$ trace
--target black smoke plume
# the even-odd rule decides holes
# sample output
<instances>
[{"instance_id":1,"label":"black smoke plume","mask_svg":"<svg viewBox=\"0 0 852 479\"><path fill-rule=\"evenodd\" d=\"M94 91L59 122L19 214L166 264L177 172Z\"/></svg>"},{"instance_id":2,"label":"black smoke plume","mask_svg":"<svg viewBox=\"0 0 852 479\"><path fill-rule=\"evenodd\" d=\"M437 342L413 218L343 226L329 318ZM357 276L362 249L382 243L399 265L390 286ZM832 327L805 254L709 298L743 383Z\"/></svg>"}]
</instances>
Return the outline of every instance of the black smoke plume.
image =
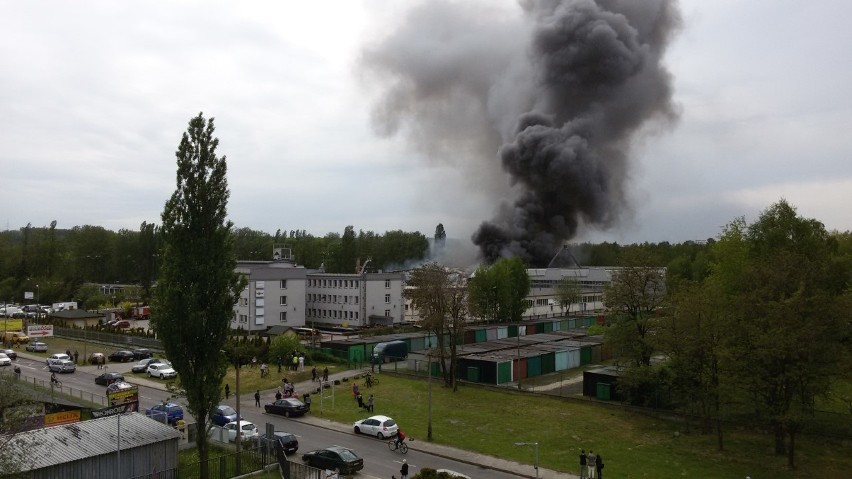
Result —
<instances>
[{"instance_id":1,"label":"black smoke plume","mask_svg":"<svg viewBox=\"0 0 852 479\"><path fill-rule=\"evenodd\" d=\"M466 177L479 181L477 191L492 195L500 206L492 219L481 224L471 238L487 261L516 254L533 266L544 266L563 242L575 236L582 225L604 228L614 225L623 213L630 211L625 192L629 174L630 143L644 124L654 120L672 121L676 116L672 100L672 78L661 61L667 45L680 23L675 0L529 0L515 11L494 9L486 5L430 1L411 11L405 21L377 45L364 51L364 63L385 88L372 116L379 131L391 135L406 123L409 140L433 157L466 169ZM512 202L496 200L506 197L505 176L494 172L508 173ZM501 170L494 167L498 158Z\"/></svg>"}]
</instances>

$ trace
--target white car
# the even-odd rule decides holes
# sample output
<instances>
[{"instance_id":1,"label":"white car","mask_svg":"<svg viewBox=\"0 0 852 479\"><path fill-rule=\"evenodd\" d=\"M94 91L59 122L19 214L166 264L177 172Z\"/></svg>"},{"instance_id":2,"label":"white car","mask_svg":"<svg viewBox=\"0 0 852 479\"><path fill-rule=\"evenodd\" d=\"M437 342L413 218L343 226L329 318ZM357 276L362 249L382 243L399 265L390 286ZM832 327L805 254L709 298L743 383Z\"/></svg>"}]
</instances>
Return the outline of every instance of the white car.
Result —
<instances>
[{"instance_id":1,"label":"white car","mask_svg":"<svg viewBox=\"0 0 852 479\"><path fill-rule=\"evenodd\" d=\"M48 365L48 369L52 372L65 373L72 373L76 371L76 366L74 362L70 360L55 360Z\"/></svg>"},{"instance_id":2,"label":"white car","mask_svg":"<svg viewBox=\"0 0 852 479\"><path fill-rule=\"evenodd\" d=\"M0 366L8 366L12 364L12 360L9 357L9 356L3 353L0 353Z\"/></svg>"},{"instance_id":3,"label":"white car","mask_svg":"<svg viewBox=\"0 0 852 479\"><path fill-rule=\"evenodd\" d=\"M258 429L256 425L247 421L239 421L239 425L241 441L257 437L258 435ZM224 426L229 442L235 442L238 426L238 422L230 422Z\"/></svg>"},{"instance_id":4,"label":"white car","mask_svg":"<svg viewBox=\"0 0 852 479\"><path fill-rule=\"evenodd\" d=\"M177 373L170 365L162 363L153 363L148 366L147 372L150 377L156 377L162 379L177 377Z\"/></svg>"},{"instance_id":5,"label":"white car","mask_svg":"<svg viewBox=\"0 0 852 479\"><path fill-rule=\"evenodd\" d=\"M382 415L378 415L354 422L354 432L375 436L379 439L382 439L392 437L396 435L399 429L397 424L392 418Z\"/></svg>"},{"instance_id":6,"label":"white car","mask_svg":"<svg viewBox=\"0 0 852 479\"><path fill-rule=\"evenodd\" d=\"M53 364L58 364L64 361L70 361L71 357L64 353L56 353L49 356L46 360L46 364L49 366Z\"/></svg>"}]
</instances>

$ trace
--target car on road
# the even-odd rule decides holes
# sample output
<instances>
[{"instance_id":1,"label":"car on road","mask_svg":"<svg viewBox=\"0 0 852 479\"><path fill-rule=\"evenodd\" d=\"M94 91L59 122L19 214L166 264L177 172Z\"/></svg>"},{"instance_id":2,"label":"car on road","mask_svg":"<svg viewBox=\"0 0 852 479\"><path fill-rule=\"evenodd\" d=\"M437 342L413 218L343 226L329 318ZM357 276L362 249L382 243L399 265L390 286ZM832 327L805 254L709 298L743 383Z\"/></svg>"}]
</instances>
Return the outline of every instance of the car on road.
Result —
<instances>
[{"instance_id":1,"label":"car on road","mask_svg":"<svg viewBox=\"0 0 852 479\"><path fill-rule=\"evenodd\" d=\"M24 348L28 351L35 352L46 352L48 348L47 344L37 340L35 340L27 344L28 345Z\"/></svg>"},{"instance_id":2,"label":"car on road","mask_svg":"<svg viewBox=\"0 0 852 479\"><path fill-rule=\"evenodd\" d=\"M364 468L363 459L350 449L340 446L332 446L324 449L307 452L302 456L302 460L310 466L322 469L335 471L339 474L352 474Z\"/></svg>"},{"instance_id":3,"label":"car on road","mask_svg":"<svg viewBox=\"0 0 852 479\"><path fill-rule=\"evenodd\" d=\"M152 358L154 353L149 349L145 348L138 348L140 349L135 349L131 351L135 360L139 360L143 359Z\"/></svg>"},{"instance_id":4,"label":"car on road","mask_svg":"<svg viewBox=\"0 0 852 479\"><path fill-rule=\"evenodd\" d=\"M0 349L0 353L6 354L12 361L17 360L17 352L13 349Z\"/></svg>"},{"instance_id":5,"label":"car on road","mask_svg":"<svg viewBox=\"0 0 852 479\"><path fill-rule=\"evenodd\" d=\"M112 353L108 356L108 359L113 362L131 362L134 358L132 352L127 350L119 350L121 351L116 351Z\"/></svg>"},{"instance_id":6,"label":"car on road","mask_svg":"<svg viewBox=\"0 0 852 479\"><path fill-rule=\"evenodd\" d=\"M156 377L162 379L177 377L177 373L170 365L162 363L153 363L148 366L147 371L149 377Z\"/></svg>"},{"instance_id":7,"label":"car on road","mask_svg":"<svg viewBox=\"0 0 852 479\"><path fill-rule=\"evenodd\" d=\"M163 403L156 405L145 411L146 416L148 416L160 422L167 423L172 426L176 425L177 421L182 420L184 416L184 412L181 406L175 403L168 402L170 403Z\"/></svg>"},{"instance_id":8,"label":"car on road","mask_svg":"<svg viewBox=\"0 0 852 479\"><path fill-rule=\"evenodd\" d=\"M68 354L62 353L55 353L51 355L46 359L46 363L48 366L56 362L67 360L70 360L71 358Z\"/></svg>"},{"instance_id":9,"label":"car on road","mask_svg":"<svg viewBox=\"0 0 852 479\"><path fill-rule=\"evenodd\" d=\"M308 406L300 400L296 398L285 398L276 400L272 403L264 405L264 408L267 413L274 414L283 415L286 417L290 417L301 416L308 412Z\"/></svg>"},{"instance_id":10,"label":"car on road","mask_svg":"<svg viewBox=\"0 0 852 479\"><path fill-rule=\"evenodd\" d=\"M398 425L392 418L381 415L378 415L354 422L354 432L359 433L376 436L379 439L383 439L395 436L398 431Z\"/></svg>"},{"instance_id":11,"label":"car on road","mask_svg":"<svg viewBox=\"0 0 852 479\"><path fill-rule=\"evenodd\" d=\"M106 389L107 393L116 392L122 391L134 388L135 386L129 383L122 381L118 381L112 383L108 385Z\"/></svg>"},{"instance_id":12,"label":"car on road","mask_svg":"<svg viewBox=\"0 0 852 479\"><path fill-rule=\"evenodd\" d=\"M74 362L70 360L57 360L52 362L48 365L48 369L52 372L65 373L72 373L76 371L76 366Z\"/></svg>"},{"instance_id":13,"label":"car on road","mask_svg":"<svg viewBox=\"0 0 852 479\"><path fill-rule=\"evenodd\" d=\"M105 372L95 378L95 384L107 386L117 382L124 382L124 377L121 373L115 372Z\"/></svg>"},{"instance_id":14,"label":"car on road","mask_svg":"<svg viewBox=\"0 0 852 479\"><path fill-rule=\"evenodd\" d=\"M237 431L239 428L241 441L254 438L258 436L258 429L256 425L248 421L240 420L242 421L236 422L236 421L229 423L224 426L229 442L235 442Z\"/></svg>"},{"instance_id":15,"label":"car on road","mask_svg":"<svg viewBox=\"0 0 852 479\"><path fill-rule=\"evenodd\" d=\"M224 404L219 404L213 411L211 415L211 420L214 425L222 427L229 423L237 420L237 414L235 410L231 407Z\"/></svg>"},{"instance_id":16,"label":"car on road","mask_svg":"<svg viewBox=\"0 0 852 479\"><path fill-rule=\"evenodd\" d=\"M11 357L10 359L9 356L4 353L0 353L0 366L10 366L12 363Z\"/></svg>"},{"instance_id":17,"label":"car on road","mask_svg":"<svg viewBox=\"0 0 852 479\"><path fill-rule=\"evenodd\" d=\"M279 431L275 431L273 439L279 443L283 449L286 454L293 454L297 452L299 445L297 437L291 433Z\"/></svg>"}]
</instances>

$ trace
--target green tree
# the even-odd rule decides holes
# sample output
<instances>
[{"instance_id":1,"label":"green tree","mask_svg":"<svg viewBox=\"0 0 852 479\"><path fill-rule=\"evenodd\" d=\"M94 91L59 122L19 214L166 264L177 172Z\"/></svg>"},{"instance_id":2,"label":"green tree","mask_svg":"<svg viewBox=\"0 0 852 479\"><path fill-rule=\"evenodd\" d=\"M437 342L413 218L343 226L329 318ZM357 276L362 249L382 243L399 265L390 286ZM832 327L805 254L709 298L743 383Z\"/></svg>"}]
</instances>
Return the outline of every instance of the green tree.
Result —
<instances>
[{"instance_id":1,"label":"green tree","mask_svg":"<svg viewBox=\"0 0 852 479\"><path fill-rule=\"evenodd\" d=\"M433 261L411 271L411 276L407 283L406 296L411 299L413 307L419 312L424 328L434 334L437 342L436 349L438 353L445 384L457 391L456 374L457 345L463 344L467 313L468 298L464 280L459 274L451 271Z\"/></svg>"},{"instance_id":2,"label":"green tree","mask_svg":"<svg viewBox=\"0 0 852 479\"><path fill-rule=\"evenodd\" d=\"M210 413L221 399L221 383L227 369L227 359L222 351L228 337L234 307L247 281L235 272L236 262L233 251L232 223L226 219L228 198L226 157L217 157L218 138L214 138L214 119L207 120L200 114L190 121L177 150L177 183L175 191L165 205L162 215L162 261L158 285L155 291L155 314L152 324L186 391L188 409L197 422L199 432L196 436L202 478L209 477L207 458L209 454L207 429Z\"/></svg>"},{"instance_id":3,"label":"green tree","mask_svg":"<svg viewBox=\"0 0 852 479\"><path fill-rule=\"evenodd\" d=\"M571 305L579 302L582 296L582 290L575 278L569 277L564 277L558 281L556 288L556 296L563 314L570 315Z\"/></svg>"},{"instance_id":4,"label":"green tree","mask_svg":"<svg viewBox=\"0 0 852 479\"><path fill-rule=\"evenodd\" d=\"M520 258L515 257L510 259L501 258L490 266L480 266L469 281L470 307L474 314L488 321L506 321L519 322L527 308L526 298L530 290L530 281L526 266Z\"/></svg>"},{"instance_id":5,"label":"green tree","mask_svg":"<svg viewBox=\"0 0 852 479\"><path fill-rule=\"evenodd\" d=\"M803 424L812 415L816 398L827 394L833 381L841 371L837 367L849 353L843 342L843 332L848 330L850 315L846 305L850 277L848 263L837 255L837 243L817 220L799 217L792 206L782 199L764 211L756 222L743 231L741 222L728 229L728 235L720 242L731 255L716 254L718 265L714 269L731 300L730 314L737 318L737 334L731 335L726 345L727 355L731 360L727 367L728 373L737 376L743 395L749 399L755 414L768 421L774 432L776 454L787 454L789 468L795 468L795 439Z\"/></svg>"},{"instance_id":6,"label":"green tree","mask_svg":"<svg viewBox=\"0 0 852 479\"><path fill-rule=\"evenodd\" d=\"M654 349L649 333L652 329L657 311L665 305L666 298L665 277L664 269L655 264L655 260L646 250L634 249L623 252L621 267L613 271L610 284L604 286L604 303L610 310L620 313L619 318L608 332L607 337L615 350L627 355L638 366L648 366Z\"/></svg>"},{"instance_id":7,"label":"green tree","mask_svg":"<svg viewBox=\"0 0 852 479\"><path fill-rule=\"evenodd\" d=\"M35 439L26 438L18 433L38 426L31 421L39 415L38 408L39 404L32 400L33 392L27 390L27 386L23 382L16 380L13 374L0 374L0 388L3 392L0 396L0 447L0 476L14 478L18 472L29 470L35 459L28 451L36 444Z\"/></svg>"}]
</instances>

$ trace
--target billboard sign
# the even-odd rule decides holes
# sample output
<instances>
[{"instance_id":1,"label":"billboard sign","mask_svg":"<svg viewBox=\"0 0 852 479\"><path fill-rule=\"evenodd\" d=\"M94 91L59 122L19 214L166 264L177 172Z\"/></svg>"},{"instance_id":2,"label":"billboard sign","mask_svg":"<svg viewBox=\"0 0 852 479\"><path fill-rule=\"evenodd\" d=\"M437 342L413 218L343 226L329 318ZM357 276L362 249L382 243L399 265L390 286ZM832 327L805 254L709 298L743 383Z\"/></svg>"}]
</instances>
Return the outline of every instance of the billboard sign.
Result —
<instances>
[{"instance_id":1,"label":"billboard sign","mask_svg":"<svg viewBox=\"0 0 852 479\"><path fill-rule=\"evenodd\" d=\"M53 325L27 325L27 335L31 337L39 337L54 336L54 329Z\"/></svg>"},{"instance_id":2,"label":"billboard sign","mask_svg":"<svg viewBox=\"0 0 852 479\"><path fill-rule=\"evenodd\" d=\"M78 409L74 410L64 411L49 414L45 414L44 419L44 426L55 426L80 422L81 418L81 411Z\"/></svg>"},{"instance_id":3,"label":"billboard sign","mask_svg":"<svg viewBox=\"0 0 852 479\"><path fill-rule=\"evenodd\" d=\"M136 410L135 405L130 403L104 408L91 411L92 418L97 419L110 416L121 414L128 412L132 412Z\"/></svg>"},{"instance_id":4,"label":"billboard sign","mask_svg":"<svg viewBox=\"0 0 852 479\"><path fill-rule=\"evenodd\" d=\"M139 397L138 390L138 386L134 386L131 388L113 392L107 392L108 403L112 406L135 403L132 411L137 411Z\"/></svg>"}]
</instances>

